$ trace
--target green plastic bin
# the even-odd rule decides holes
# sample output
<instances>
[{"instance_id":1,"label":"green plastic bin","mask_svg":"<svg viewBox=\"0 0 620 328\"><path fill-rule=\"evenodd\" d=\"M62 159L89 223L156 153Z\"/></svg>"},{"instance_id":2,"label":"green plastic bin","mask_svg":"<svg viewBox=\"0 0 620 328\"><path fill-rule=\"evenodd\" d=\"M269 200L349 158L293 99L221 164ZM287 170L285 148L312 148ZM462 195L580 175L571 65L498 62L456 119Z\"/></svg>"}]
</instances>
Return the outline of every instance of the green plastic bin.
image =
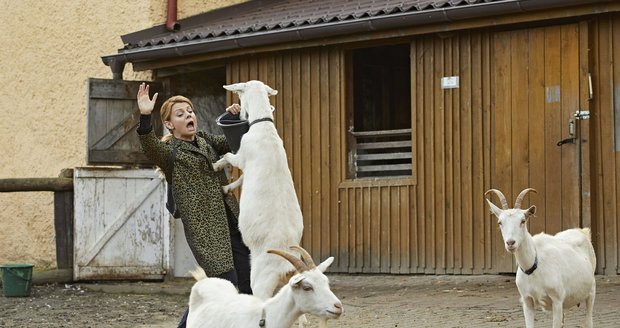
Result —
<instances>
[{"instance_id":1,"label":"green plastic bin","mask_svg":"<svg viewBox=\"0 0 620 328\"><path fill-rule=\"evenodd\" d=\"M34 264L5 264L0 266L2 273L2 282L4 296L9 297L26 297L30 295L32 283L32 273Z\"/></svg>"}]
</instances>

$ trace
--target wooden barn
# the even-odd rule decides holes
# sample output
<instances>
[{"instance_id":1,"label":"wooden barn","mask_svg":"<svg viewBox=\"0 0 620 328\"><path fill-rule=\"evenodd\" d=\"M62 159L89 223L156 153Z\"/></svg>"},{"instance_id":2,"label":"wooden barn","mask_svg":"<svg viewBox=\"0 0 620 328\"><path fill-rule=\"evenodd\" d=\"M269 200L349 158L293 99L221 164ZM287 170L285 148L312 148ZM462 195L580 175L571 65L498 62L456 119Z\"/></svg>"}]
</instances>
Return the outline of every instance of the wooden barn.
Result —
<instances>
[{"instance_id":1,"label":"wooden barn","mask_svg":"<svg viewBox=\"0 0 620 328\"><path fill-rule=\"evenodd\" d=\"M258 78L280 92L271 100L275 108L276 127L283 138L304 218L303 246L317 259L335 255L332 272L354 273L439 274L471 274L515 272L512 256L505 251L496 221L487 210L483 194L490 188L502 189L510 203L523 188L536 188L524 203L538 205L537 215L530 223L530 232L553 233L576 226L592 226L599 274L616 275L620 270L620 0L417 0L407 1L264 0L250 1L176 21L173 16L166 24L121 36L125 47L101 58L112 70L113 80L90 80L89 137L89 164L149 164L141 155L135 132L138 112L134 102L138 82L121 80L127 63L136 71L151 70L161 99L178 93L190 97L198 108L201 128L221 134L213 120L235 99L221 85Z\"/></svg>"}]
</instances>

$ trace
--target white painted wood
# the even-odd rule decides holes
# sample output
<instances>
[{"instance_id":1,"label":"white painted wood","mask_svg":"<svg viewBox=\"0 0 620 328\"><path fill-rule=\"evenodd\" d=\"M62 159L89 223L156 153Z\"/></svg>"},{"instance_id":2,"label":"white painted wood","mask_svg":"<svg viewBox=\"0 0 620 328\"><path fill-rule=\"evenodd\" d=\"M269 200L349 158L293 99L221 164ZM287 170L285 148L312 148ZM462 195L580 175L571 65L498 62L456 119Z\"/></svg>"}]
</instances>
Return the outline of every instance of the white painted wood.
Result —
<instances>
[{"instance_id":1,"label":"white painted wood","mask_svg":"<svg viewBox=\"0 0 620 328\"><path fill-rule=\"evenodd\" d=\"M164 182L153 169L92 168L75 168L74 179L75 196L74 275L76 280L105 279L161 279L169 268L170 260L170 228L169 215L165 207L166 188Z\"/></svg>"}]
</instances>

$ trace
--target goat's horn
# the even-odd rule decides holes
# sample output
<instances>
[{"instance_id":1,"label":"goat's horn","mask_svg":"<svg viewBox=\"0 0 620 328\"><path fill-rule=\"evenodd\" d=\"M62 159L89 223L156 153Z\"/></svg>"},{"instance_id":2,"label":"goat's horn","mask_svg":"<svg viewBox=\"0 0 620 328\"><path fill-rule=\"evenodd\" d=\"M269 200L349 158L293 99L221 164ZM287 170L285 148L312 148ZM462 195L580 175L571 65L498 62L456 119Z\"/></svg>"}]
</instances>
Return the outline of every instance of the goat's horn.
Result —
<instances>
[{"instance_id":1,"label":"goat's horn","mask_svg":"<svg viewBox=\"0 0 620 328\"><path fill-rule=\"evenodd\" d=\"M297 250L300 254L305 263L307 264L309 270L310 269L316 268L316 265L311 256L306 250L299 246L294 245L289 248Z\"/></svg>"},{"instance_id":2,"label":"goat's horn","mask_svg":"<svg viewBox=\"0 0 620 328\"><path fill-rule=\"evenodd\" d=\"M275 254L280 256L289 261L295 268L300 273L308 270L308 266L300 259L288 253L278 250L271 249L266 252L268 253Z\"/></svg>"},{"instance_id":3,"label":"goat's horn","mask_svg":"<svg viewBox=\"0 0 620 328\"><path fill-rule=\"evenodd\" d=\"M514 208L516 209L520 209L522 201L526 194L531 191L537 193L537 192L535 189L531 188L526 188L528 189L524 189L517 197Z\"/></svg>"},{"instance_id":4,"label":"goat's horn","mask_svg":"<svg viewBox=\"0 0 620 328\"><path fill-rule=\"evenodd\" d=\"M489 190L485 192L485 196L491 192L495 193L498 197L500 200L503 211L504 210L508 209L508 204L506 199L502 192L496 189L489 189Z\"/></svg>"}]
</instances>

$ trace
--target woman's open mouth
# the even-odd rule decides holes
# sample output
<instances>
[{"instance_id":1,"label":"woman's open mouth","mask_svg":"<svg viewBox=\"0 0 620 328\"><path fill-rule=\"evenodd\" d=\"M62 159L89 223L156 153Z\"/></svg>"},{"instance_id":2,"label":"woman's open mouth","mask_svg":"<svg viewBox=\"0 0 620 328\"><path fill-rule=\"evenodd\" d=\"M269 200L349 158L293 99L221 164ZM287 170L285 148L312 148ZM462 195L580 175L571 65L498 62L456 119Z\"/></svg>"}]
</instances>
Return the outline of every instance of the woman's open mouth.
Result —
<instances>
[{"instance_id":1,"label":"woman's open mouth","mask_svg":"<svg viewBox=\"0 0 620 328\"><path fill-rule=\"evenodd\" d=\"M195 125L193 121L191 121L187 123L186 126L187 129L191 130L195 129Z\"/></svg>"}]
</instances>

